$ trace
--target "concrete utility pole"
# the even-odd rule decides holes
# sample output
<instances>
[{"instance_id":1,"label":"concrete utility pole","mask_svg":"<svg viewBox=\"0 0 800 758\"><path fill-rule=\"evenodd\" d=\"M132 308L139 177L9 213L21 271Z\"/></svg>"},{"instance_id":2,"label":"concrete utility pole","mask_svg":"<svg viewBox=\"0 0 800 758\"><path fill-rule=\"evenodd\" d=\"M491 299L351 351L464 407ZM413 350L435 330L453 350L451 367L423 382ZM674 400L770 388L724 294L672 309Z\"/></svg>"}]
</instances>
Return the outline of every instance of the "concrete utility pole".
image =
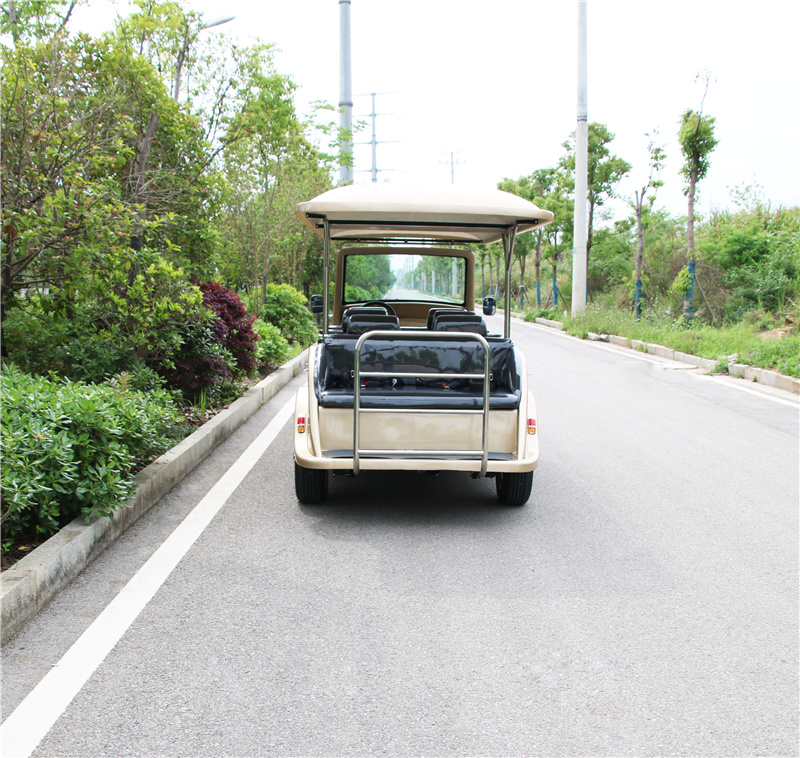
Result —
<instances>
[{"instance_id":1,"label":"concrete utility pole","mask_svg":"<svg viewBox=\"0 0 800 758\"><path fill-rule=\"evenodd\" d=\"M578 78L575 184L573 263L572 270L572 314L576 315L585 312L587 301L587 202L588 180L588 118L587 53L587 0L578 0Z\"/></svg>"},{"instance_id":2,"label":"concrete utility pole","mask_svg":"<svg viewBox=\"0 0 800 758\"><path fill-rule=\"evenodd\" d=\"M351 0L339 0L340 16L340 99L339 103L340 115L340 126L343 133L341 147L342 156L349 156L351 164L353 154L352 131L352 118L353 104L351 74L350 8ZM342 165L340 169L340 183L348 184L353 182L353 165Z\"/></svg>"}]
</instances>

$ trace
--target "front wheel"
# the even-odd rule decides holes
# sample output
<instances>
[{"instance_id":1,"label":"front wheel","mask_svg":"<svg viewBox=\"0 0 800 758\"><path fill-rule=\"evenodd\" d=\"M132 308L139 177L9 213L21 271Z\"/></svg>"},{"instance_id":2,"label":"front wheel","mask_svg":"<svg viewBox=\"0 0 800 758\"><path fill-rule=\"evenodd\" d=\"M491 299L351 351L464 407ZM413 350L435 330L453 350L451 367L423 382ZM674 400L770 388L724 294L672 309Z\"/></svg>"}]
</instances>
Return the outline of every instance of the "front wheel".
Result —
<instances>
[{"instance_id":1,"label":"front wheel","mask_svg":"<svg viewBox=\"0 0 800 758\"><path fill-rule=\"evenodd\" d=\"M521 506L527 503L531 494L533 481L533 471L526 472L498 474L495 478L496 488L498 497L501 502L507 505L516 506Z\"/></svg>"},{"instance_id":2,"label":"front wheel","mask_svg":"<svg viewBox=\"0 0 800 758\"><path fill-rule=\"evenodd\" d=\"M296 496L300 503L312 505L321 503L325 500L328 490L328 471L325 469L313 469L302 467L295 461L294 467L295 475L295 484Z\"/></svg>"}]
</instances>

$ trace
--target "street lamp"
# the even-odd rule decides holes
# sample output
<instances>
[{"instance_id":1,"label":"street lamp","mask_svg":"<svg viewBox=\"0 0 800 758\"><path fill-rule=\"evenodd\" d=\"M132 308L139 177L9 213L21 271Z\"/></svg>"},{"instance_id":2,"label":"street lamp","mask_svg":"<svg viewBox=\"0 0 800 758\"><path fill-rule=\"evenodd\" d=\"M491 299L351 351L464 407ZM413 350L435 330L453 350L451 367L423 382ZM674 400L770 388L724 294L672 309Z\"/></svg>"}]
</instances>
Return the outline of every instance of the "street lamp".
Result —
<instances>
[{"instance_id":1,"label":"street lamp","mask_svg":"<svg viewBox=\"0 0 800 758\"><path fill-rule=\"evenodd\" d=\"M187 21L183 45L178 54L173 92L173 99L177 102L179 97L181 76L184 62L190 48L191 44L201 31L217 26L221 25L233 20L236 16L224 16L204 24L197 29L194 33L190 35L188 22Z\"/></svg>"}]
</instances>

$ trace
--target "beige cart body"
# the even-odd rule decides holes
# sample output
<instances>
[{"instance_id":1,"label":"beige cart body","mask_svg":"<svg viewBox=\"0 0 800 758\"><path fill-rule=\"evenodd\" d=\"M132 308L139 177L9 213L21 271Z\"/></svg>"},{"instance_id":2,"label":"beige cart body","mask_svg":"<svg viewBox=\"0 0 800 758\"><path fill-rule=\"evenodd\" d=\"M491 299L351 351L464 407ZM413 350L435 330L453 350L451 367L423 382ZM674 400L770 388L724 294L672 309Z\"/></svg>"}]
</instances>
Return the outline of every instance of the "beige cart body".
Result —
<instances>
[{"instance_id":1,"label":"beige cart body","mask_svg":"<svg viewBox=\"0 0 800 758\"><path fill-rule=\"evenodd\" d=\"M510 289L510 267L516 235L552 221L552 214L510 193L401 189L391 186L352 185L330 191L297 207L297 216L324 239L325 294L329 292L331 247L341 242L335 257L333 303L323 296L321 338L308 352L308 384L297 392L294 435L296 489L300 502L319 503L326 497L328 472L354 474L367 470L459 471L496 478L499 499L518 506L527 501L540 454L536 404L528 383L525 359L510 339L510 309L506 303L503 335L490 333L482 317L474 313L475 261L473 246L502 242L506 266L506 294ZM394 282L390 288L378 289L380 297L367 297L367 287L379 280ZM485 302L484 313L493 313L493 302Z\"/></svg>"}]
</instances>

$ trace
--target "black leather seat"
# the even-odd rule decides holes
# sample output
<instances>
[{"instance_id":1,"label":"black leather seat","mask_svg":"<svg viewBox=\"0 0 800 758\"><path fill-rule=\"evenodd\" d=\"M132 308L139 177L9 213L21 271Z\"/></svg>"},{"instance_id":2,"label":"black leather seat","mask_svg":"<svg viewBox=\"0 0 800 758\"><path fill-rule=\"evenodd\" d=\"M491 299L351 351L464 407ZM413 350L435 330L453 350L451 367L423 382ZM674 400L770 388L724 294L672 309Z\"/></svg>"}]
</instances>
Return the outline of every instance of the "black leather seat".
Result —
<instances>
[{"instance_id":1,"label":"black leather seat","mask_svg":"<svg viewBox=\"0 0 800 758\"><path fill-rule=\"evenodd\" d=\"M486 337L487 335L487 328L483 319L480 315L472 313L438 313L434 319L433 331L456 331L476 333Z\"/></svg>"},{"instance_id":2,"label":"black leather seat","mask_svg":"<svg viewBox=\"0 0 800 758\"><path fill-rule=\"evenodd\" d=\"M435 319L440 313L457 314L467 314L472 312L464 310L463 308L457 307L452 307L448 308L431 308L428 313L427 322L427 328L433 331Z\"/></svg>"},{"instance_id":3,"label":"black leather seat","mask_svg":"<svg viewBox=\"0 0 800 758\"><path fill-rule=\"evenodd\" d=\"M377 330L400 330L399 318L396 316L372 314L356 314L349 317L345 333L353 335L360 335L368 331Z\"/></svg>"},{"instance_id":4,"label":"black leather seat","mask_svg":"<svg viewBox=\"0 0 800 758\"><path fill-rule=\"evenodd\" d=\"M379 306L355 306L346 309L343 314L342 321L342 331L347 334L348 330L348 326L352 317L359 315L370 315L379 316L388 315L388 311L385 307Z\"/></svg>"}]
</instances>

